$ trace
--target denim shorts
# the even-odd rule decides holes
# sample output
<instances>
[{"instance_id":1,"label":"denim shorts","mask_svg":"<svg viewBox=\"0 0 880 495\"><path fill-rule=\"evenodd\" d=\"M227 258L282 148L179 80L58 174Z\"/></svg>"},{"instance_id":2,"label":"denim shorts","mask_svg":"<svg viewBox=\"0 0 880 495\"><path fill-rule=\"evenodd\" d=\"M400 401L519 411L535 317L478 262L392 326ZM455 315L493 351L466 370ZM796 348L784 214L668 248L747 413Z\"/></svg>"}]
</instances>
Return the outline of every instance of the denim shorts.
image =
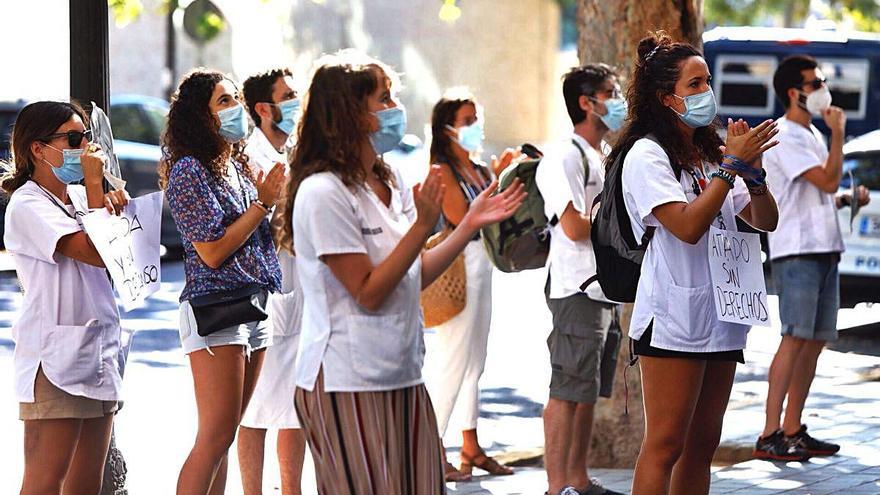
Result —
<instances>
[{"instance_id":1,"label":"denim shorts","mask_svg":"<svg viewBox=\"0 0 880 495\"><path fill-rule=\"evenodd\" d=\"M773 281L778 295L782 334L810 340L833 341L837 339L837 315L840 304L838 263L840 258L838 253L826 253L784 257L771 262Z\"/></svg>"},{"instance_id":2,"label":"denim shorts","mask_svg":"<svg viewBox=\"0 0 880 495\"><path fill-rule=\"evenodd\" d=\"M212 347L231 345L242 345L246 355L250 356L251 352L269 347L272 343L272 337L271 318L264 321L256 321L222 329L203 337L198 334L196 321L189 301L182 301L180 308L180 339L185 355L196 351L206 349L210 352ZM266 291L260 297L267 297Z\"/></svg>"}]
</instances>

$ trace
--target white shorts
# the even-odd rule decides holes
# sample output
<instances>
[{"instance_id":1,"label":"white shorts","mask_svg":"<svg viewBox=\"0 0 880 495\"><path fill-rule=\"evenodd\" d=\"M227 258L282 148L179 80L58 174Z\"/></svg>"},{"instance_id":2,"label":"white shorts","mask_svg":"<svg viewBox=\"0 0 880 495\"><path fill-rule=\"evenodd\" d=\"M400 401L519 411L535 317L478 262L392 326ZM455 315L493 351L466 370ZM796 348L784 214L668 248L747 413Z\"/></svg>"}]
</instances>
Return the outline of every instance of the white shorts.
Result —
<instances>
[{"instance_id":1,"label":"white shorts","mask_svg":"<svg viewBox=\"0 0 880 495\"><path fill-rule=\"evenodd\" d=\"M189 301L182 301L180 308L180 326L179 330L181 345L186 355L196 351L214 347L230 345L239 345L244 347L244 351L248 356L254 351L268 347L272 345L272 333L270 319L263 321L256 321L222 329L204 337L198 334L196 321Z\"/></svg>"}]
</instances>

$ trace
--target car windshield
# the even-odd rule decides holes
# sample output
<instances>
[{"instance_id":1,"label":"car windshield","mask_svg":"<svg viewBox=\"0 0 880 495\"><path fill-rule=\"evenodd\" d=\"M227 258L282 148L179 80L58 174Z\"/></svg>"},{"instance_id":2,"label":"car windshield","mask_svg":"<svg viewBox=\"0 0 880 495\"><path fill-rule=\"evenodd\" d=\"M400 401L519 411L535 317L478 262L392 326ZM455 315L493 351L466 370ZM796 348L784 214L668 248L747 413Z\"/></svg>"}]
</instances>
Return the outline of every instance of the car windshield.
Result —
<instances>
[{"instance_id":1,"label":"car windshield","mask_svg":"<svg viewBox=\"0 0 880 495\"><path fill-rule=\"evenodd\" d=\"M872 151L872 152L852 154L845 158L843 166L844 173L840 186L843 188L850 188L851 184L849 171L851 172L858 185L863 185L873 191L880 191L880 151Z\"/></svg>"}]
</instances>

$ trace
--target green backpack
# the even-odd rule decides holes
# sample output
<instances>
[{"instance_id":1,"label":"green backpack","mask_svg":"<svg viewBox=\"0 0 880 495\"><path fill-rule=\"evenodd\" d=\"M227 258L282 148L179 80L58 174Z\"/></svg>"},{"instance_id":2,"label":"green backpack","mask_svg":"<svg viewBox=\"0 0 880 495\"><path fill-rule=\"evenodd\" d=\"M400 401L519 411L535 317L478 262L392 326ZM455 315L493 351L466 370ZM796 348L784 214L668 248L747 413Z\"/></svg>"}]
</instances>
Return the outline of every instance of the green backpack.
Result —
<instances>
[{"instance_id":1,"label":"green backpack","mask_svg":"<svg viewBox=\"0 0 880 495\"><path fill-rule=\"evenodd\" d=\"M495 194L506 190L517 177L522 182L528 195L524 202L511 218L485 227L480 231L488 255L493 265L501 271L509 273L544 267L549 253L550 239L550 228L558 223L558 217L548 219L545 214L544 201L536 182L536 173L542 158L531 158L507 167L498 177L499 185ZM589 167L585 153L576 141L572 140L581 155L585 169L585 185L589 178Z\"/></svg>"}]
</instances>

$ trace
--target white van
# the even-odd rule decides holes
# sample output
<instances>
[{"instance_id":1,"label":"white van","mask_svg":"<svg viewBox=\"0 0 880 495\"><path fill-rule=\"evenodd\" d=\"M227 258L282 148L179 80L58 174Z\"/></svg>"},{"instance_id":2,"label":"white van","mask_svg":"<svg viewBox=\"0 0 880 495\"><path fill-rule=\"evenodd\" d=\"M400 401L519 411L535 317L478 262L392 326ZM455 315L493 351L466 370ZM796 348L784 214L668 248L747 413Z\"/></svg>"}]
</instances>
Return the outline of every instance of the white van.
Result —
<instances>
[{"instance_id":1,"label":"white van","mask_svg":"<svg viewBox=\"0 0 880 495\"><path fill-rule=\"evenodd\" d=\"M839 212L840 225L846 249L842 256L839 268L841 279L841 306L850 307L859 302L880 302L880 130L876 130L852 140L844 145L843 179L840 186L842 192L851 190L853 179L857 185L863 185L870 190L871 201L851 221L851 208L842 208Z\"/></svg>"}]
</instances>

